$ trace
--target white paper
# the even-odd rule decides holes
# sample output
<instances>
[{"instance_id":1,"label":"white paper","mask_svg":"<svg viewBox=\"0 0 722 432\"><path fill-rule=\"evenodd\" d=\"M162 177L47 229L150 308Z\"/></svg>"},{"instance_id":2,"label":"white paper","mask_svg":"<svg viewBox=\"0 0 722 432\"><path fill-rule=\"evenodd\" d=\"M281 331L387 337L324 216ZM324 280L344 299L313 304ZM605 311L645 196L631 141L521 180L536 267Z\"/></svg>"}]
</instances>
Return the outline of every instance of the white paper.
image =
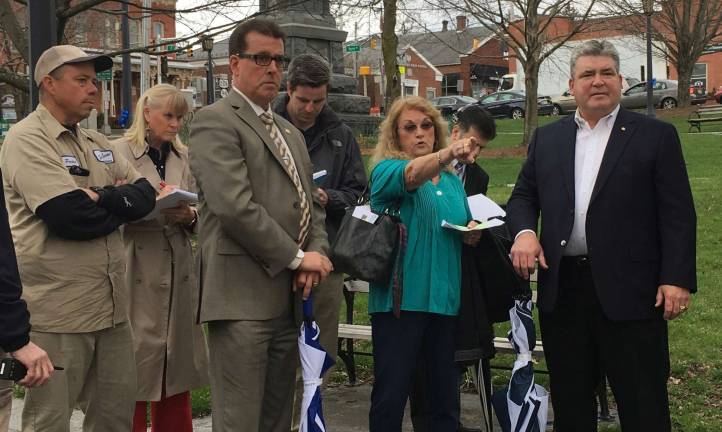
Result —
<instances>
[{"instance_id":1,"label":"white paper","mask_svg":"<svg viewBox=\"0 0 722 432\"><path fill-rule=\"evenodd\" d=\"M378 215L372 212L369 205L362 206L356 206L353 211L352 216L358 219L368 222L372 224L375 223L378 218Z\"/></svg>"},{"instance_id":2,"label":"white paper","mask_svg":"<svg viewBox=\"0 0 722 432\"><path fill-rule=\"evenodd\" d=\"M323 170L313 173L312 177L314 181L320 180L321 179L327 175L327 171L326 170Z\"/></svg>"},{"instance_id":3,"label":"white paper","mask_svg":"<svg viewBox=\"0 0 722 432\"><path fill-rule=\"evenodd\" d=\"M504 217L506 216L506 212L497 204L492 200L482 194L477 194L467 198L471 214L473 219L479 221L486 221L493 218Z\"/></svg>"},{"instance_id":4,"label":"white paper","mask_svg":"<svg viewBox=\"0 0 722 432\"><path fill-rule=\"evenodd\" d=\"M190 204L194 204L198 202L198 195L194 193L180 189L174 189L171 193L157 200L154 209L148 215L143 218L145 220L151 220L156 218L161 215L160 210L170 208L178 207L181 201L185 201Z\"/></svg>"},{"instance_id":5,"label":"white paper","mask_svg":"<svg viewBox=\"0 0 722 432\"><path fill-rule=\"evenodd\" d=\"M445 228L451 229L463 232L476 231L498 226L505 224L502 220L496 219L491 219L481 223L472 228L469 228L465 226L456 225L450 223L445 220L442 220L441 226Z\"/></svg>"}]
</instances>

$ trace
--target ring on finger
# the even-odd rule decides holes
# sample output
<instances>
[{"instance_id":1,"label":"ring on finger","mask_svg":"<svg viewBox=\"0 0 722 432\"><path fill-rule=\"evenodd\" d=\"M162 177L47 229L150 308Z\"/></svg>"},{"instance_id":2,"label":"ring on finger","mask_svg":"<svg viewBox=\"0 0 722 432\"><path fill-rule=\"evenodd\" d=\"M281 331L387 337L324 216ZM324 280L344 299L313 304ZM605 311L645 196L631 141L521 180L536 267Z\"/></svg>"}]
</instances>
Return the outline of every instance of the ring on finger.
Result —
<instances>
[{"instance_id":1,"label":"ring on finger","mask_svg":"<svg viewBox=\"0 0 722 432\"><path fill-rule=\"evenodd\" d=\"M686 312L688 308L688 306L686 305L680 305L680 307L679 307L681 312Z\"/></svg>"}]
</instances>

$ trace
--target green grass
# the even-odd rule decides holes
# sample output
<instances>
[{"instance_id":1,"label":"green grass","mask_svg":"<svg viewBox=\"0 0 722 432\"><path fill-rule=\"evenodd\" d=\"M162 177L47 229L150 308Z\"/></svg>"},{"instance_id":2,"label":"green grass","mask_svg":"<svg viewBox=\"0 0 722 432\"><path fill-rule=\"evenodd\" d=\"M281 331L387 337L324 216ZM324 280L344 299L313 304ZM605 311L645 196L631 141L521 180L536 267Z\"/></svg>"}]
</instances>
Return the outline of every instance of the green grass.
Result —
<instances>
[{"instance_id":1,"label":"green grass","mask_svg":"<svg viewBox=\"0 0 722 432\"><path fill-rule=\"evenodd\" d=\"M722 329L722 273L720 267L722 253L722 124L702 125L703 133L688 133L687 115L672 116L665 112L665 120L676 126L679 131L694 197L698 220L697 247L698 293L692 297L690 311L669 325L671 376L669 383L670 407L674 431L693 432L722 431ZM524 157L489 157L479 162L490 175L489 196L499 203L507 202ZM497 122L499 136L487 147L491 150L519 146L523 124L521 120L501 120ZM354 323L368 324L366 295L356 295ZM370 381L372 377L372 358L357 356L358 372L362 380ZM499 387L508 382L508 372L496 370L493 380L494 386ZM512 356L498 356L492 363L509 366L514 362ZM335 380L342 381L345 376L344 365L340 362ZM499 325L496 329L497 335L504 335L509 325ZM548 378L540 373L537 379L540 384L548 386ZM370 345L357 342L357 349L370 351ZM600 427L600 431L619 431L617 426ZM544 124L556 119L542 116L539 123ZM537 369L547 369L543 361L537 365Z\"/></svg>"}]
</instances>

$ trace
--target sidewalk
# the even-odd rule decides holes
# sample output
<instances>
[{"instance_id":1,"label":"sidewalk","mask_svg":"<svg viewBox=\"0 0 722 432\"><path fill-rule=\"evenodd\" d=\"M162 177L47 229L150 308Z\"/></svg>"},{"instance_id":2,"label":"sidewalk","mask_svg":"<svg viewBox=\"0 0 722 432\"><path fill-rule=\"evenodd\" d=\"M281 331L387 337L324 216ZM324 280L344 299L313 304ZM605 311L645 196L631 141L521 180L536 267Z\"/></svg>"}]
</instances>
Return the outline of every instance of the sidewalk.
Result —
<instances>
[{"instance_id":1,"label":"sidewalk","mask_svg":"<svg viewBox=\"0 0 722 432\"><path fill-rule=\"evenodd\" d=\"M368 432L368 413L370 401L371 385L362 385L351 387L340 385L339 386L326 388L323 393L324 414L325 414L327 430L331 432ZM480 405L476 395L463 393L461 403L462 407L461 412L462 422L468 427L478 427L481 420L480 415ZM14 399L9 432L20 432L20 418L23 405L23 399ZM194 432L211 432L211 416L193 420ZM81 432L83 415L80 411L76 410L71 419L70 432ZM407 411L404 421L404 431L412 431L411 423L408 416L408 404ZM499 430L498 425L495 424L495 430Z\"/></svg>"}]
</instances>

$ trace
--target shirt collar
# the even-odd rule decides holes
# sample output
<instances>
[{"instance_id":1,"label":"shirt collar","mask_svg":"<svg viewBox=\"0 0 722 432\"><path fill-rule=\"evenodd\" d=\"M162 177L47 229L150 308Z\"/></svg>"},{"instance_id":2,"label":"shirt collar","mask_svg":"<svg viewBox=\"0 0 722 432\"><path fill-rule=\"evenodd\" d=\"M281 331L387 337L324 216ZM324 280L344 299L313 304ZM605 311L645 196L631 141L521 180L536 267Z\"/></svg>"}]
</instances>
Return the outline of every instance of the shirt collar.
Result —
<instances>
[{"instance_id":1,"label":"shirt collar","mask_svg":"<svg viewBox=\"0 0 722 432\"><path fill-rule=\"evenodd\" d=\"M131 151L133 155L136 160L140 158L149 152L150 146L147 141L144 141L144 146L142 147L131 145ZM180 156L177 151L175 147L172 143L168 142L164 142L161 147L161 151L167 154L171 152L175 154L176 156Z\"/></svg>"},{"instance_id":2,"label":"shirt collar","mask_svg":"<svg viewBox=\"0 0 722 432\"><path fill-rule=\"evenodd\" d=\"M63 126L50 112L42 103L39 103L36 109L36 111L41 120L52 137L52 138L56 139L60 137L63 133L70 133L70 131Z\"/></svg>"},{"instance_id":3,"label":"shirt collar","mask_svg":"<svg viewBox=\"0 0 722 432\"><path fill-rule=\"evenodd\" d=\"M616 120L616 118L620 109L619 103L610 113L600 119L597 125L602 122L605 122L609 126L613 125ZM583 118L582 118L578 108L575 112L574 120L579 128L582 128L588 125L587 121Z\"/></svg>"},{"instance_id":4,"label":"shirt collar","mask_svg":"<svg viewBox=\"0 0 722 432\"><path fill-rule=\"evenodd\" d=\"M66 133L72 135L72 132L59 122L42 103L39 103L36 109L36 111L42 121L53 139L58 139L62 134ZM87 139L94 142L93 137L85 130L76 124L75 128L77 135L75 138L80 139L81 135Z\"/></svg>"},{"instance_id":5,"label":"shirt collar","mask_svg":"<svg viewBox=\"0 0 722 432\"><path fill-rule=\"evenodd\" d=\"M258 116L264 113L270 114L273 118L273 113L271 109L271 104L265 109L256 104L247 97L244 93L239 90L234 86L232 86L232 89L242 96L248 103L256 114Z\"/></svg>"}]
</instances>

